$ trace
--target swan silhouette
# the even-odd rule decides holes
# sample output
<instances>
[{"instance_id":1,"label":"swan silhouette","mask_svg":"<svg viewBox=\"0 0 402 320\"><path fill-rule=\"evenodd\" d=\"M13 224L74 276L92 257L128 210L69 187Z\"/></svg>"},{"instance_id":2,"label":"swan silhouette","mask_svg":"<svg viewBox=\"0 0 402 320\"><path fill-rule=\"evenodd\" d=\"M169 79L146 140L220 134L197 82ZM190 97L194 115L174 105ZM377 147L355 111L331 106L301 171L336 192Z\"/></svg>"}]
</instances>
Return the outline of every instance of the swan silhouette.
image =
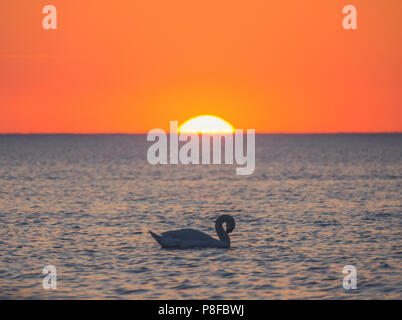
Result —
<instances>
[{"instance_id":1,"label":"swan silhouette","mask_svg":"<svg viewBox=\"0 0 402 320\"><path fill-rule=\"evenodd\" d=\"M235 221L233 217L229 215L220 215L215 222L215 228L220 240L216 239L203 232L192 229L184 229L165 232L160 235L158 235L149 230L149 232L154 239L160 244L162 248L176 248L180 249L195 248L230 248L230 239L228 234L234 230L235 226ZM224 229L222 224L226 223L226 232Z\"/></svg>"}]
</instances>

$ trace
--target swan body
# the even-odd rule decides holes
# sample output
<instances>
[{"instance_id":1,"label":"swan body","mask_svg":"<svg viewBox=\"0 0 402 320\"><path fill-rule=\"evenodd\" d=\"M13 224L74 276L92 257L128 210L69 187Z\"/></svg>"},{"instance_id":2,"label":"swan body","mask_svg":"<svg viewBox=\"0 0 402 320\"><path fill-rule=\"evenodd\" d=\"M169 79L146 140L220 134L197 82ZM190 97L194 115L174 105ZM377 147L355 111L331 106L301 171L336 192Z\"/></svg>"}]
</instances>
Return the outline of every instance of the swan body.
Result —
<instances>
[{"instance_id":1,"label":"swan body","mask_svg":"<svg viewBox=\"0 0 402 320\"><path fill-rule=\"evenodd\" d=\"M219 240L212 237L207 234L197 230L191 229L184 229L165 232L160 235L158 235L151 231L149 231L152 237L160 244L162 248L176 248L180 249L195 248L230 248L230 239L228 234L234 230L235 225L235 221L233 217L229 215L221 215L216 219L215 226L219 239ZM226 225L226 230L224 230L223 226L224 222Z\"/></svg>"}]
</instances>

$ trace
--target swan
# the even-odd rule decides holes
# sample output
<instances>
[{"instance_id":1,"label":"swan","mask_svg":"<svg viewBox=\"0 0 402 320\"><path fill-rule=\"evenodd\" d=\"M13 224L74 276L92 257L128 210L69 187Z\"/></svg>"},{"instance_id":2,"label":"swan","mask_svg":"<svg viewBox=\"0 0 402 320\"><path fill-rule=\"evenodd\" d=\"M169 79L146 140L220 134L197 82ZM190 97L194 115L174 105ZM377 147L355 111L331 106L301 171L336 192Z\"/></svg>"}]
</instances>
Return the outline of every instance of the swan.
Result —
<instances>
[{"instance_id":1,"label":"swan","mask_svg":"<svg viewBox=\"0 0 402 320\"><path fill-rule=\"evenodd\" d=\"M230 239L228 234L234 230L235 226L235 221L233 217L229 215L220 215L215 222L215 228L220 240L216 239L203 232L192 229L184 229L165 232L160 235L156 234L150 230L148 231L154 239L160 244L162 248L176 248L180 249L195 248L230 248ZM226 232L224 229L222 224L226 223Z\"/></svg>"}]
</instances>

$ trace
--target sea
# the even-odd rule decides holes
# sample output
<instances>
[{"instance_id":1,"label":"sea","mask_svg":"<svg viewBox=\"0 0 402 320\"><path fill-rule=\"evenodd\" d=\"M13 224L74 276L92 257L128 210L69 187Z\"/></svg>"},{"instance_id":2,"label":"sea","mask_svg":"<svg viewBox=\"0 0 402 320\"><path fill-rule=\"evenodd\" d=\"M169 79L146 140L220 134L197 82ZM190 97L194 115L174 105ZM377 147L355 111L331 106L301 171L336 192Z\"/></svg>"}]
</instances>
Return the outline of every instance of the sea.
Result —
<instances>
[{"instance_id":1,"label":"sea","mask_svg":"<svg viewBox=\"0 0 402 320\"><path fill-rule=\"evenodd\" d=\"M256 135L256 159L254 174L246 176L236 175L236 165L151 165L147 160L147 150L151 144L145 135L0 135L0 299L402 299L402 134L366 134ZM217 217L223 214L231 214L236 222L229 249L162 249L149 234L148 230L158 233L183 228L193 228L217 237L214 225ZM344 280L348 283L351 273L345 272L345 265L356 276L355 288L344 286ZM49 265L55 268L49 281ZM57 288L45 287L50 280Z\"/></svg>"}]
</instances>

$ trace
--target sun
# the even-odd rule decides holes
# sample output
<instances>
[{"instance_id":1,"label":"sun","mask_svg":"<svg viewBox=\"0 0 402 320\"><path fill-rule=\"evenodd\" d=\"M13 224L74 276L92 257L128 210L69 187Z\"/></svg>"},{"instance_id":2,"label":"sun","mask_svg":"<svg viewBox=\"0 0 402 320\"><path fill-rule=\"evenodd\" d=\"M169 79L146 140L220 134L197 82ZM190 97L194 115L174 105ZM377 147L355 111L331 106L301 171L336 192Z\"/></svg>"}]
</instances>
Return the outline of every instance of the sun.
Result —
<instances>
[{"instance_id":1,"label":"sun","mask_svg":"<svg viewBox=\"0 0 402 320\"><path fill-rule=\"evenodd\" d=\"M195 117L188 120L181 125L178 130L179 133L192 133L221 134L233 134L234 130L233 126L224 120L216 116L210 115L202 115Z\"/></svg>"}]
</instances>

